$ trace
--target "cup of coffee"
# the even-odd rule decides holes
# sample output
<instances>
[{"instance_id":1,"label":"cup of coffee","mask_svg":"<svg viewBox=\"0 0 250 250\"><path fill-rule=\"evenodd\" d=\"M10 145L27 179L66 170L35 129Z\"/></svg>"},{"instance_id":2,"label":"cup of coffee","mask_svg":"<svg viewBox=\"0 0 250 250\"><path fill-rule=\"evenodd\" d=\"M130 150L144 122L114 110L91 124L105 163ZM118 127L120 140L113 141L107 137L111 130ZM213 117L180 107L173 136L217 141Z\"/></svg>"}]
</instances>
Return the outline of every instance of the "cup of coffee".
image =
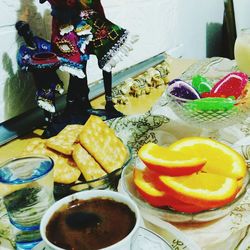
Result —
<instances>
[{"instance_id":1,"label":"cup of coffee","mask_svg":"<svg viewBox=\"0 0 250 250\"><path fill-rule=\"evenodd\" d=\"M51 206L43 216L40 227L40 231L42 238L47 246L53 250L72 249L78 250L89 249L93 250L97 249L114 250L125 250L130 249L137 235L137 233L141 223L141 217L137 205L128 197L122 194L108 190L91 190L89 191L84 191L70 195L58 201Z\"/></svg>"}]
</instances>

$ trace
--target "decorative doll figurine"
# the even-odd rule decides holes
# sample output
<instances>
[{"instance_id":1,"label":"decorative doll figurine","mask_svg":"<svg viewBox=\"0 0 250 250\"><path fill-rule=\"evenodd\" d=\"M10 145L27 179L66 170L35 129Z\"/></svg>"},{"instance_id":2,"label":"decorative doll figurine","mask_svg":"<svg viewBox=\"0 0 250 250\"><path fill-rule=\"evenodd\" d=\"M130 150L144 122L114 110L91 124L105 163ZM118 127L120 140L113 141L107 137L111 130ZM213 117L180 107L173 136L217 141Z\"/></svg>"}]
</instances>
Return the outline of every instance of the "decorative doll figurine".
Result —
<instances>
[{"instance_id":1,"label":"decorative doll figurine","mask_svg":"<svg viewBox=\"0 0 250 250\"><path fill-rule=\"evenodd\" d=\"M63 90L62 83L57 75L56 70L59 66L60 62L56 55L51 52L51 44L47 41L41 38L34 36L27 22L21 21L16 22L16 27L18 34L24 38L25 43L20 47L17 58L18 64L22 70L31 71L33 74L36 85L36 97L37 103L39 107L45 110L45 119L50 122L52 118L52 113L56 112L55 105L55 92L62 94Z\"/></svg>"},{"instance_id":2,"label":"decorative doll figurine","mask_svg":"<svg viewBox=\"0 0 250 250\"><path fill-rule=\"evenodd\" d=\"M112 75L111 71L114 66L125 57L132 48L132 43L136 41L137 37L130 37L128 31L114 24L106 19L100 0L47 0L50 4L52 8L51 14L53 18L52 23L52 35L51 39L52 47L52 51L60 57L62 63L59 69L70 73L70 78L67 99L67 105L64 114L58 122L72 123L72 115L87 116L87 114L95 112L92 108L88 97L89 91L87 80L86 71L87 60L89 59L89 55L93 54L97 56L99 66L103 71L103 77L106 103L105 108L107 118L112 118L124 115L115 109L112 99ZM40 0L40 3L46 2L46 0Z\"/></svg>"}]
</instances>

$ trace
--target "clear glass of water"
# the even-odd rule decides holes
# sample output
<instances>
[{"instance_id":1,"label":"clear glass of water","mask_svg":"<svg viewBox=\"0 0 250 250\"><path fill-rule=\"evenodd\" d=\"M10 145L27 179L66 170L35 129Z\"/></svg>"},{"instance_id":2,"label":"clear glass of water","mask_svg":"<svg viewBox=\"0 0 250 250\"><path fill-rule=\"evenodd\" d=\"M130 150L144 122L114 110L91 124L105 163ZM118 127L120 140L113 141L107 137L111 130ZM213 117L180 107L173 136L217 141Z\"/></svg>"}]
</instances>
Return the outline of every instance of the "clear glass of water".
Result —
<instances>
[{"instance_id":1,"label":"clear glass of water","mask_svg":"<svg viewBox=\"0 0 250 250\"><path fill-rule=\"evenodd\" d=\"M37 243L41 241L41 238L39 230L41 218L46 211L54 202L53 189L54 189L53 172L53 168L54 164L51 158L44 156L33 156L29 157L25 157L12 159L0 165L0 181L1 187L0 192L0 196L6 208L10 222L14 228L16 247L18 249L32 249Z\"/></svg>"}]
</instances>

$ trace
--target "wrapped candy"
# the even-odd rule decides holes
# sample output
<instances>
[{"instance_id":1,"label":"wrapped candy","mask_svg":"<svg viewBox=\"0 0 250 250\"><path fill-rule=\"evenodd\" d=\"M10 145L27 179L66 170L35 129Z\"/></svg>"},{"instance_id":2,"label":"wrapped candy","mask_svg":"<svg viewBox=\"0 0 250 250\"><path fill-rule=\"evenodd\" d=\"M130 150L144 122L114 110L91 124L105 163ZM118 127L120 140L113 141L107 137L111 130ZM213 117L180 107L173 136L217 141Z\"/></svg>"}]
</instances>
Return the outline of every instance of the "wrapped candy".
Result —
<instances>
[{"instance_id":1,"label":"wrapped candy","mask_svg":"<svg viewBox=\"0 0 250 250\"><path fill-rule=\"evenodd\" d=\"M245 88L248 81L248 77L247 74L240 72L233 72L227 75L216 83L213 87L210 92L210 96L213 97L227 97L234 96L236 99L240 97L243 92L244 88Z\"/></svg>"},{"instance_id":2,"label":"wrapped candy","mask_svg":"<svg viewBox=\"0 0 250 250\"><path fill-rule=\"evenodd\" d=\"M186 103L185 107L188 109L195 111L219 111L217 110L225 111L229 110L233 108L235 104L235 100L228 98L222 98L218 97L216 98L205 98L197 99L191 102Z\"/></svg>"},{"instance_id":3,"label":"wrapped candy","mask_svg":"<svg viewBox=\"0 0 250 250\"><path fill-rule=\"evenodd\" d=\"M197 99L201 98L200 97L199 93L189 84L188 83L183 81L179 79L176 79L170 82L167 90L170 94L180 98L192 100Z\"/></svg>"},{"instance_id":4,"label":"wrapped candy","mask_svg":"<svg viewBox=\"0 0 250 250\"><path fill-rule=\"evenodd\" d=\"M201 94L205 92L210 92L210 91L212 88L212 83L206 78L200 75L195 75L192 79L192 86L197 90L199 94Z\"/></svg>"}]
</instances>

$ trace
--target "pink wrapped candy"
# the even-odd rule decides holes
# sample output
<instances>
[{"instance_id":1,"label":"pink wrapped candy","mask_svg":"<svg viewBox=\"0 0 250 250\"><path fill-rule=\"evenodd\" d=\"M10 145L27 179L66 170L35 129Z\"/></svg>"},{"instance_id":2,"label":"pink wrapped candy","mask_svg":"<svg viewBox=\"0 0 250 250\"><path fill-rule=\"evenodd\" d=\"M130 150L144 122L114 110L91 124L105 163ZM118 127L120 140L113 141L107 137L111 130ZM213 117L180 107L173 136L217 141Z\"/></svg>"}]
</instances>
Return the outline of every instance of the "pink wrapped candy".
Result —
<instances>
[{"instance_id":1,"label":"pink wrapped candy","mask_svg":"<svg viewBox=\"0 0 250 250\"><path fill-rule=\"evenodd\" d=\"M226 97L234 96L236 99L241 96L246 85L248 81L248 75L244 73L240 72L232 72L217 82L213 87L209 93L204 93L203 97L223 97L228 98Z\"/></svg>"}]
</instances>

